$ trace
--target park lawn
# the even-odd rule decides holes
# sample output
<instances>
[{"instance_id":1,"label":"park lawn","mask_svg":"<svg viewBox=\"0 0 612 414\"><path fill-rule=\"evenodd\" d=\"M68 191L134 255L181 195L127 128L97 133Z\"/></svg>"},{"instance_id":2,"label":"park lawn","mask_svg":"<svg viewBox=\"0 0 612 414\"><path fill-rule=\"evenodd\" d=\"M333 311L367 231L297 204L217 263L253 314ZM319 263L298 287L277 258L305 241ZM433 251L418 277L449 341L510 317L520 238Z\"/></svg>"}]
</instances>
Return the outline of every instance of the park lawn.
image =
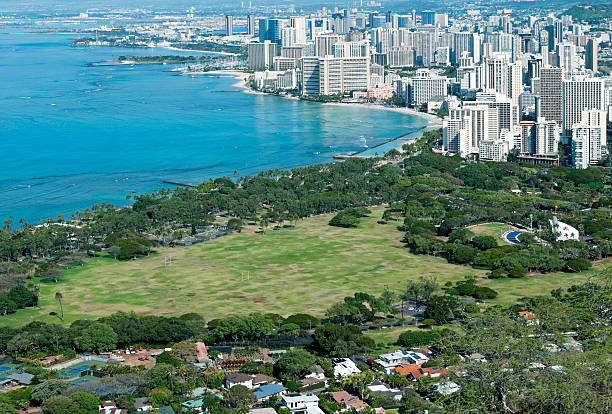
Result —
<instances>
[{"instance_id":1,"label":"park lawn","mask_svg":"<svg viewBox=\"0 0 612 414\"><path fill-rule=\"evenodd\" d=\"M134 311L139 314L178 315L189 312L199 312L207 319L253 312L274 312L287 316L298 311L322 315L328 306L357 291L380 294L386 285L395 290L403 290L407 279L415 279L422 275L437 275L440 283L462 279L467 275L484 275L484 271L451 264L441 258L413 255L400 242L402 235L393 224L378 224L384 208L376 207L371 216L362 219L358 228L338 228L327 225L333 215L322 215L299 221L295 227L262 233L242 232L188 247L160 248L152 256L126 261L118 261L105 257L86 259L84 266L67 269L58 283L42 283L40 293L40 307L21 310L14 314L0 318L0 324L18 326L34 320L61 322L49 312L59 312L58 302L54 299L56 291L62 292L65 321L95 318L118 311ZM172 256L172 265L164 266L165 257Z\"/></svg>"},{"instance_id":2,"label":"park lawn","mask_svg":"<svg viewBox=\"0 0 612 414\"><path fill-rule=\"evenodd\" d=\"M510 243L506 240L501 237L506 232L514 230L514 227L504 223L494 222L492 223L485 223L466 227L471 231L478 236L491 236L495 238L500 245L509 245Z\"/></svg>"},{"instance_id":3,"label":"park lawn","mask_svg":"<svg viewBox=\"0 0 612 414\"><path fill-rule=\"evenodd\" d=\"M454 282L471 275L481 278L479 282L498 291L500 296L493 303L512 303L521 296L547 294L554 288L571 285L585 276L560 274L535 276L522 279L485 279L486 271L448 263L444 258L411 254L401 241L402 234L394 224L378 224L384 208L376 207L371 216L362 219L358 228L338 228L327 225L333 215L321 215L299 221L294 228L267 231L262 234L245 231L188 247L160 248L151 256L127 261L116 261L106 256L87 259L83 266L65 270L59 283L41 283L39 307L26 309L0 318L0 325L19 326L32 321L61 322L58 317L49 314L60 310L54 294L61 291L66 324L78 319L93 319L118 311L133 311L141 315L179 315L190 312L197 312L207 319L254 312L277 313L287 316L301 311L321 316L330 305L357 291L380 295L385 286L397 291L403 291L406 281L425 275L437 275L440 287L448 281ZM164 266L165 259L171 255L173 264Z\"/></svg>"}]
</instances>

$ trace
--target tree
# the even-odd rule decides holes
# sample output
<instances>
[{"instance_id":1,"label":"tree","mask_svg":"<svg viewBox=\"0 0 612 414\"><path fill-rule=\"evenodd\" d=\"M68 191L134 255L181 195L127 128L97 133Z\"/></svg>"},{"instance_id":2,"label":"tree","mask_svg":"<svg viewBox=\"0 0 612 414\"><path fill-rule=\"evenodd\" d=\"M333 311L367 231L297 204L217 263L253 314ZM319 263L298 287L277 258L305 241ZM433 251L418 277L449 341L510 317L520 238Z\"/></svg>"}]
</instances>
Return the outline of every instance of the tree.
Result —
<instances>
[{"instance_id":1,"label":"tree","mask_svg":"<svg viewBox=\"0 0 612 414\"><path fill-rule=\"evenodd\" d=\"M470 242L474 236L474 233L468 229L464 228L460 228L451 232L449 236L448 241L452 243L458 242L464 244Z\"/></svg>"},{"instance_id":2,"label":"tree","mask_svg":"<svg viewBox=\"0 0 612 414\"><path fill-rule=\"evenodd\" d=\"M23 308L36 306L38 302L38 296L24 285L19 285L14 287L8 292L7 297L8 300L14 302L17 308Z\"/></svg>"},{"instance_id":3,"label":"tree","mask_svg":"<svg viewBox=\"0 0 612 414\"><path fill-rule=\"evenodd\" d=\"M232 219L228 220L227 227L230 230L234 231L241 232L241 231L243 224L241 219L237 218L230 218Z\"/></svg>"},{"instance_id":4,"label":"tree","mask_svg":"<svg viewBox=\"0 0 612 414\"><path fill-rule=\"evenodd\" d=\"M450 296L434 296L427 302L424 314L425 319L433 319L438 324L443 324L449 322L455 315L455 310L459 304L457 298Z\"/></svg>"},{"instance_id":5,"label":"tree","mask_svg":"<svg viewBox=\"0 0 612 414\"><path fill-rule=\"evenodd\" d=\"M315 356L304 350L298 349L296 350L290 351L282 355L275 363L275 371L279 378L286 380L291 379L298 379L302 376L309 373L311 368L315 363Z\"/></svg>"},{"instance_id":6,"label":"tree","mask_svg":"<svg viewBox=\"0 0 612 414\"><path fill-rule=\"evenodd\" d=\"M242 385L236 385L231 387L227 394L227 400L230 405L235 408L241 410L248 410L248 406L256 400L254 395L246 386Z\"/></svg>"},{"instance_id":7,"label":"tree","mask_svg":"<svg viewBox=\"0 0 612 414\"><path fill-rule=\"evenodd\" d=\"M60 306L60 318L63 322L64 320L64 316L62 300L63 297L61 292L56 292L55 297L55 298L58 302Z\"/></svg>"},{"instance_id":8,"label":"tree","mask_svg":"<svg viewBox=\"0 0 612 414\"><path fill-rule=\"evenodd\" d=\"M486 250L494 248L498 247L497 246L497 241L493 236L483 235L479 235L481 236L476 236L472 238L471 242L474 246L480 250Z\"/></svg>"},{"instance_id":9,"label":"tree","mask_svg":"<svg viewBox=\"0 0 612 414\"><path fill-rule=\"evenodd\" d=\"M82 410L87 414L91 414L98 413L98 407L100 402L99 398L87 392L76 392L70 395L70 399L77 403Z\"/></svg>"},{"instance_id":10,"label":"tree","mask_svg":"<svg viewBox=\"0 0 612 414\"><path fill-rule=\"evenodd\" d=\"M68 387L68 383L56 379L52 379L43 382L34 386L32 392L31 398L35 401L41 402L46 400L54 396L62 394Z\"/></svg>"},{"instance_id":11,"label":"tree","mask_svg":"<svg viewBox=\"0 0 612 414\"><path fill-rule=\"evenodd\" d=\"M45 414L89 414L89 412L85 411L80 405L71 399L67 397L63 396L54 396L44 401L42 407Z\"/></svg>"},{"instance_id":12,"label":"tree","mask_svg":"<svg viewBox=\"0 0 612 414\"><path fill-rule=\"evenodd\" d=\"M107 351L116 347L117 337L118 337L111 327L106 324L98 322L94 322L82 331L81 335L74 339L75 344L80 350L87 351L93 351L100 352Z\"/></svg>"}]
</instances>

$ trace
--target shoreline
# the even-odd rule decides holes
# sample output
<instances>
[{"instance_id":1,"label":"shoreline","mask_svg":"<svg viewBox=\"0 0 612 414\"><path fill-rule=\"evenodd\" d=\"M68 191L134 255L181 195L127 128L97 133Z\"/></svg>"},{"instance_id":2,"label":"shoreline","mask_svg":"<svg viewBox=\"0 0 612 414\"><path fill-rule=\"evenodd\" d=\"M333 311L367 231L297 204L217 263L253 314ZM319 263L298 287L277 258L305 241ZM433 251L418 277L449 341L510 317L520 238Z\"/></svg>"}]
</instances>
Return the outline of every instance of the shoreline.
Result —
<instances>
[{"instance_id":1,"label":"shoreline","mask_svg":"<svg viewBox=\"0 0 612 414\"><path fill-rule=\"evenodd\" d=\"M157 47L169 50L178 51L190 52L199 53L213 54L227 56L239 56L239 54L228 52L217 51L201 50L191 49L181 48L170 46L155 46Z\"/></svg>"},{"instance_id":2,"label":"shoreline","mask_svg":"<svg viewBox=\"0 0 612 414\"><path fill-rule=\"evenodd\" d=\"M379 104L367 102L317 102L324 105L352 106L391 111L418 117L425 119L428 123L427 128L442 128L442 119L436 115L417 111L416 109L405 107L395 107L387 106L383 104ZM244 93L259 95L268 95L288 99L299 100L299 97L284 95L272 95L265 92L253 90L246 85L246 78L251 74L236 70L215 70L206 72L195 72L189 74L204 74L227 75L232 76L238 81L231 86L242 88Z\"/></svg>"}]
</instances>

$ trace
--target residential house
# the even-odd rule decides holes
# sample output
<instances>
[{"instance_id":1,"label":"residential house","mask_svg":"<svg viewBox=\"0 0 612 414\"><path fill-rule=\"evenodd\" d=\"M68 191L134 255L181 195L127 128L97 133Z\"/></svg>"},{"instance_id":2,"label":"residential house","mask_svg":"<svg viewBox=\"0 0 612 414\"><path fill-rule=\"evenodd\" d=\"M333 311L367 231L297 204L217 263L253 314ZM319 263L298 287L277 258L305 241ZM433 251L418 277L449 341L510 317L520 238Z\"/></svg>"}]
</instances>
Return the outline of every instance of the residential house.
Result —
<instances>
[{"instance_id":1,"label":"residential house","mask_svg":"<svg viewBox=\"0 0 612 414\"><path fill-rule=\"evenodd\" d=\"M5 378L7 379L13 383L16 384L23 386L27 386L31 385L34 375L27 373L24 372L20 373L16 373L10 374Z\"/></svg>"},{"instance_id":2,"label":"residential house","mask_svg":"<svg viewBox=\"0 0 612 414\"><path fill-rule=\"evenodd\" d=\"M253 389L253 378L255 377L246 374L240 373L232 373L227 376L226 381L226 387L231 388L236 385L241 385L245 386L249 389Z\"/></svg>"},{"instance_id":3,"label":"residential house","mask_svg":"<svg viewBox=\"0 0 612 414\"><path fill-rule=\"evenodd\" d=\"M447 381L449 382L442 382L435 384L436 387L436 391L440 394L445 395L449 395L460 390L460 386L452 381Z\"/></svg>"},{"instance_id":4,"label":"residential house","mask_svg":"<svg viewBox=\"0 0 612 414\"><path fill-rule=\"evenodd\" d=\"M325 376L323 368L319 365L314 365L311 369L311 370L310 374L306 375L305 378L313 378L321 380L325 379Z\"/></svg>"},{"instance_id":5,"label":"residential house","mask_svg":"<svg viewBox=\"0 0 612 414\"><path fill-rule=\"evenodd\" d=\"M324 412L319 408L318 403L319 399L316 395L312 394L287 394L282 396L282 406L290 410L292 414L324 414Z\"/></svg>"},{"instance_id":6,"label":"residential house","mask_svg":"<svg viewBox=\"0 0 612 414\"><path fill-rule=\"evenodd\" d=\"M405 364L401 366L396 368L395 370L398 374L406 376L412 381L414 381L423 376L431 376L432 378L436 378L442 376L450 376L450 372L445 369L441 369L438 367L429 367L425 368L420 366L416 364Z\"/></svg>"},{"instance_id":7,"label":"residential house","mask_svg":"<svg viewBox=\"0 0 612 414\"><path fill-rule=\"evenodd\" d=\"M377 363L384 369L385 373L390 374L394 371L395 368L405 364L415 364L419 366L428 361L428 357L419 352L398 350L398 351L380 355L375 361Z\"/></svg>"},{"instance_id":8,"label":"residential house","mask_svg":"<svg viewBox=\"0 0 612 414\"><path fill-rule=\"evenodd\" d=\"M153 407L146 397L140 397L139 398L135 398L134 403L134 408L136 412L145 412L147 413L154 409L153 408Z\"/></svg>"},{"instance_id":9,"label":"residential house","mask_svg":"<svg viewBox=\"0 0 612 414\"><path fill-rule=\"evenodd\" d=\"M345 377L356 374L361 373L361 371L351 359L347 358L338 358L333 360L334 368L334 373L335 377L339 376L344 378Z\"/></svg>"},{"instance_id":10,"label":"residential house","mask_svg":"<svg viewBox=\"0 0 612 414\"><path fill-rule=\"evenodd\" d=\"M286 388L280 385L273 383L262 385L252 390L258 402L259 401L264 401L268 399L273 396L278 396L284 394L287 390Z\"/></svg>"},{"instance_id":11,"label":"residential house","mask_svg":"<svg viewBox=\"0 0 612 414\"><path fill-rule=\"evenodd\" d=\"M184 401L181 405L185 410L189 412L194 411L199 413L203 413L202 406L202 405L204 401L204 397L200 397L200 398L189 400L185 402Z\"/></svg>"},{"instance_id":12,"label":"residential house","mask_svg":"<svg viewBox=\"0 0 612 414\"><path fill-rule=\"evenodd\" d=\"M276 410L274 410L274 408L267 407L265 408L254 408L249 411L248 414L276 414Z\"/></svg>"},{"instance_id":13,"label":"residential house","mask_svg":"<svg viewBox=\"0 0 612 414\"><path fill-rule=\"evenodd\" d=\"M338 391L331 393L335 401L345 406L345 410L350 410L361 411L369 406L369 405L357 397L352 395L345 391Z\"/></svg>"},{"instance_id":14,"label":"residential house","mask_svg":"<svg viewBox=\"0 0 612 414\"><path fill-rule=\"evenodd\" d=\"M253 376L252 381L253 387L259 387L265 384L268 384L276 382L275 378L265 375L261 374L257 374Z\"/></svg>"},{"instance_id":15,"label":"residential house","mask_svg":"<svg viewBox=\"0 0 612 414\"><path fill-rule=\"evenodd\" d=\"M127 414L128 410L126 409L121 409L117 407L114 401L105 401L101 403L101 404L98 408L99 414Z\"/></svg>"},{"instance_id":16,"label":"residential house","mask_svg":"<svg viewBox=\"0 0 612 414\"><path fill-rule=\"evenodd\" d=\"M400 389L392 388L387 384L379 380L375 380L367 386L369 392L372 397L376 397L385 396L389 400L397 402L401 401L403 395L406 391L406 388Z\"/></svg>"}]
</instances>

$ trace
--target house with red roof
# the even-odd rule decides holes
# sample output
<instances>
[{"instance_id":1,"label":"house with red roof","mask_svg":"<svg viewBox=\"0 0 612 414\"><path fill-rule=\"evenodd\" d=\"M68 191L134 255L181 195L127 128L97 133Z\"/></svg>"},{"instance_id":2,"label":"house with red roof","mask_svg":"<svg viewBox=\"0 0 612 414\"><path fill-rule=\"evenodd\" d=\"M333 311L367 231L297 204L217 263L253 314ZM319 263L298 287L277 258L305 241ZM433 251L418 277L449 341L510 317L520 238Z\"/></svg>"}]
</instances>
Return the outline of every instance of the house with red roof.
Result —
<instances>
[{"instance_id":1,"label":"house with red roof","mask_svg":"<svg viewBox=\"0 0 612 414\"><path fill-rule=\"evenodd\" d=\"M369 405L357 397L352 395L345 391L338 391L331 393L335 401L341 404L344 404L346 410L355 409L356 411L360 411L369 406Z\"/></svg>"}]
</instances>

